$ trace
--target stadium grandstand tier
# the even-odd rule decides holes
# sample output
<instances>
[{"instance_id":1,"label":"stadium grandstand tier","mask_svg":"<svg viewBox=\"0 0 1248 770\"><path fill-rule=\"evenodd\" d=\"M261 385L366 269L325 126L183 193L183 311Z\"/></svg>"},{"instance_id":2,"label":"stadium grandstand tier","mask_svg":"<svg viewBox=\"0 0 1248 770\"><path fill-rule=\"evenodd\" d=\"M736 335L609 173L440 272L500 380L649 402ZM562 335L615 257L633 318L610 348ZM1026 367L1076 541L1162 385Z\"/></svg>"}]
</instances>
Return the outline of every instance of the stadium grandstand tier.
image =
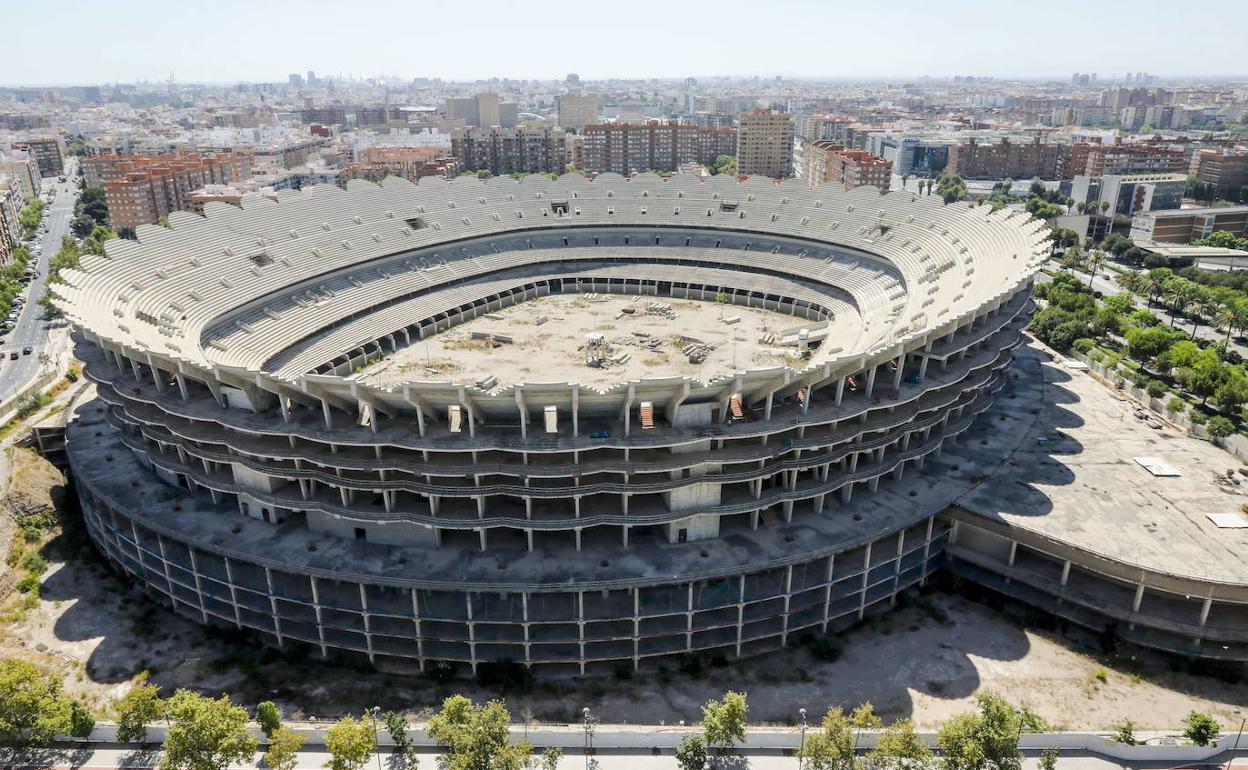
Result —
<instances>
[{"instance_id":1,"label":"stadium grandstand tier","mask_svg":"<svg viewBox=\"0 0 1248 770\"><path fill-rule=\"evenodd\" d=\"M514 662L556 673L607 671L704 651L743 657L841 627L925 579L942 561L947 528L934 515L951 502L913 494L911 476L989 406L1029 316L1031 281L1047 255L1043 225L1020 212L954 204L894 192L715 177L583 176L364 182L292 192L170 216L170 227L140 227L137 241L115 241L63 277L58 303L76 327L94 398L78 404L67 447L91 536L112 561L177 610L202 622L254 630L275 646L306 647L318 656L356 655L393 669Z\"/></svg>"}]
</instances>

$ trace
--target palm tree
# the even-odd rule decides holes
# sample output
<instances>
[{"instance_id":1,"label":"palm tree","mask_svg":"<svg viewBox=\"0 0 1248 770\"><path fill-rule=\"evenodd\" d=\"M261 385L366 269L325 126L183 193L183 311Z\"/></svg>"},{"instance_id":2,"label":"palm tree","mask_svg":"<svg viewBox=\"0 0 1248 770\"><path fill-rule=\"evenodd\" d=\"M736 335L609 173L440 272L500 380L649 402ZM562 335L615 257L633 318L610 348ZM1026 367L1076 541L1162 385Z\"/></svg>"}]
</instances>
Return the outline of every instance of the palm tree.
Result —
<instances>
[{"instance_id":1,"label":"palm tree","mask_svg":"<svg viewBox=\"0 0 1248 770\"><path fill-rule=\"evenodd\" d=\"M1177 316L1181 311L1181 307L1186 300L1188 280L1172 276L1166 280L1162 287L1160 293L1162 301L1171 311L1171 328L1175 327Z\"/></svg>"},{"instance_id":2,"label":"palm tree","mask_svg":"<svg viewBox=\"0 0 1248 770\"><path fill-rule=\"evenodd\" d=\"M1136 271L1128 271L1119 276L1117 279L1118 284L1124 289L1133 293L1142 293L1148 290L1149 282L1147 276Z\"/></svg>"},{"instance_id":3,"label":"palm tree","mask_svg":"<svg viewBox=\"0 0 1248 770\"><path fill-rule=\"evenodd\" d=\"M1091 268L1089 276L1088 287L1092 287L1093 280L1105 255L1103 251L1097 249L1091 251L1089 254L1091 258Z\"/></svg>"},{"instance_id":4,"label":"palm tree","mask_svg":"<svg viewBox=\"0 0 1248 770\"><path fill-rule=\"evenodd\" d=\"M1218 310L1218 304L1210 291L1198 284L1192 283L1189 295L1190 299L1188 306L1192 312L1193 325L1189 339L1194 340L1196 330L1201 320L1214 317Z\"/></svg>"},{"instance_id":5,"label":"palm tree","mask_svg":"<svg viewBox=\"0 0 1248 770\"><path fill-rule=\"evenodd\" d=\"M1102 201L1100 204L1100 209L1102 214L1105 214L1108 210L1111 204L1107 201Z\"/></svg>"}]
</instances>

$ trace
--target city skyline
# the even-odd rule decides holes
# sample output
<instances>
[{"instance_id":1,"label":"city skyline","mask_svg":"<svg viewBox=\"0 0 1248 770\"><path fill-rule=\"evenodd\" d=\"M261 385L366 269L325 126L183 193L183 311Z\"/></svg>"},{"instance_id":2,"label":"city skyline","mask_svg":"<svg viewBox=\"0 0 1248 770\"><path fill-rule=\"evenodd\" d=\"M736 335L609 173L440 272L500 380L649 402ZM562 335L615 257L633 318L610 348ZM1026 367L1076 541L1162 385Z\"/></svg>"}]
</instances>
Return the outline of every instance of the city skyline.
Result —
<instances>
[{"instance_id":1,"label":"city skyline","mask_svg":"<svg viewBox=\"0 0 1248 770\"><path fill-rule=\"evenodd\" d=\"M799 0L770 4L765 15L743 0L723 0L711 17L700 7L641 1L627 14L611 14L594 5L552 19L518 13L494 0L482 3L472 30L450 9L424 8L415 16L410 6L387 0L352 18L323 2L256 4L226 0L213 14L141 0L121 0L104 13L82 2L62 6L67 15L85 22L57 29L59 37L75 55L50 55L40 36L15 36L0 86L48 86L174 80L186 83L269 82L310 68L332 76L368 78L385 74L400 80L424 76L458 82L498 78L551 80L576 71L584 80L762 76L807 79L861 79L888 80L973 75L1012 79L1060 79L1075 71L1095 73L1105 82L1142 69L1172 77L1227 77L1245 74L1236 37L1248 21L1248 7L1227 3L1200 36L1176 37L1155 19L1171 7L1153 0L1137 3L1130 15L1062 0L1042 9L972 0L951 14L942 6L902 0L883 16L874 8ZM412 43L375 44L376 22L413 31ZM41 11L29 5L11 8L6 19L19 29L38 24ZM236 24L244 17L253 29L272 30L273 40L237 34ZM438 36L417 34L421 28L462 29L462 33ZM1053 41L1047 50L1030 51L1037 41ZM681 45L665 44L661 35L674 34ZM707 22L709 18L723 19L723 29ZM748 18L749 36L737 32ZM607 30L615 44L603 46ZM192 38L178 31L195 28ZM742 53L756 46L757 57Z\"/></svg>"}]
</instances>

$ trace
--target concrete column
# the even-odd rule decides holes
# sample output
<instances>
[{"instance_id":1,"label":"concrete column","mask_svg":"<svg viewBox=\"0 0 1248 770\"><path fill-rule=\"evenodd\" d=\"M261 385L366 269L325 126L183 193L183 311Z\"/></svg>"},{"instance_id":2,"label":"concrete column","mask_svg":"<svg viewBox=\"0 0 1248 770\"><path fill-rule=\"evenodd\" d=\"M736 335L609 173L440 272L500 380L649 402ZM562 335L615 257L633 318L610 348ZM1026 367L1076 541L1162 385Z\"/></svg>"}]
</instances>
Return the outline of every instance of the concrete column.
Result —
<instances>
[{"instance_id":1,"label":"concrete column","mask_svg":"<svg viewBox=\"0 0 1248 770\"><path fill-rule=\"evenodd\" d=\"M1067 584L1071 566L1071 560L1064 560L1060 581L1060 585L1064 588Z\"/></svg>"},{"instance_id":2,"label":"concrete column","mask_svg":"<svg viewBox=\"0 0 1248 770\"><path fill-rule=\"evenodd\" d=\"M825 602L822 625L822 632L826 633L830 618L830 608L835 559L835 554L828 556L825 578Z\"/></svg>"},{"instance_id":3,"label":"concrete column","mask_svg":"<svg viewBox=\"0 0 1248 770\"><path fill-rule=\"evenodd\" d=\"M867 375L867 382L865 391L865 395L868 399L872 397L876 375L879 366L877 365L871 367Z\"/></svg>"},{"instance_id":4,"label":"concrete column","mask_svg":"<svg viewBox=\"0 0 1248 770\"><path fill-rule=\"evenodd\" d=\"M865 615L866 594L869 581L872 549L872 543L868 543L865 550L862 578L860 588L858 619L861 620Z\"/></svg>"},{"instance_id":5,"label":"concrete column","mask_svg":"<svg viewBox=\"0 0 1248 770\"><path fill-rule=\"evenodd\" d=\"M843 376L838 379L836 388L835 399L835 406L839 406L842 404L844 391L847 379L847 376Z\"/></svg>"}]
</instances>

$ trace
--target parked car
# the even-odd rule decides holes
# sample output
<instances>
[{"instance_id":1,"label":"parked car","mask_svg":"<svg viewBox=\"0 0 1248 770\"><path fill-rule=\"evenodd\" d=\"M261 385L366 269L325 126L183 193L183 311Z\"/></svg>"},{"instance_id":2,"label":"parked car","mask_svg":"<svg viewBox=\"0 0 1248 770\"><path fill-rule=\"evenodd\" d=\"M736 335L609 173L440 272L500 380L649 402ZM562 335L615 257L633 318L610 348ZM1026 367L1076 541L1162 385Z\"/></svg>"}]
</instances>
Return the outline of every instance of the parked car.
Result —
<instances>
[{"instance_id":1,"label":"parked car","mask_svg":"<svg viewBox=\"0 0 1248 770\"><path fill-rule=\"evenodd\" d=\"M17 360L19 357L19 353L16 351L12 351L9 356L10 360Z\"/></svg>"},{"instance_id":2,"label":"parked car","mask_svg":"<svg viewBox=\"0 0 1248 770\"><path fill-rule=\"evenodd\" d=\"M33 346L25 346L22 350L22 355L30 355L33 351Z\"/></svg>"}]
</instances>

